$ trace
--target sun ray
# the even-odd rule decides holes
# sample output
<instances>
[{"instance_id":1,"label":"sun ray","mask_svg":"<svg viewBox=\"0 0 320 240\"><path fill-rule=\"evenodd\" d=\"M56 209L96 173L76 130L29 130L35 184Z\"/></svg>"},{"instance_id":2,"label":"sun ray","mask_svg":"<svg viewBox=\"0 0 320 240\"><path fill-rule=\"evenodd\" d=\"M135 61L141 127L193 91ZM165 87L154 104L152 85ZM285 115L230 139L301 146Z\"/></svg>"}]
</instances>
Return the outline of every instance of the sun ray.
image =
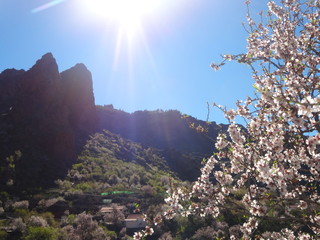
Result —
<instances>
[{"instance_id":1,"label":"sun ray","mask_svg":"<svg viewBox=\"0 0 320 240\"><path fill-rule=\"evenodd\" d=\"M139 34L142 40L143 46L144 47L148 57L149 62L154 73L158 80L160 79L160 75L157 66L156 68L156 63L151 50L147 39L143 30L143 28L140 28ZM153 87L155 87L156 83L155 84L156 79L154 79L152 85L153 83Z\"/></svg>"},{"instance_id":2,"label":"sun ray","mask_svg":"<svg viewBox=\"0 0 320 240\"><path fill-rule=\"evenodd\" d=\"M126 79L122 79L116 78L117 81L123 81L123 85L130 108L134 109L137 89L142 86L141 81L147 81L147 80L137 78L141 73L140 63L134 61L140 61L139 59L143 56L146 67L153 72L153 76L146 82L144 87L154 91L160 83L160 78L156 63L146 36L144 23L154 16L154 15L160 8L160 2L162 5L164 0L81 0L83 4L83 10L100 23L104 24L107 28L106 31L109 35L110 30L117 29L114 33L115 40L115 44L113 52L111 79L116 79L112 76L119 76L116 74L120 73L122 77L126 73Z\"/></svg>"},{"instance_id":3,"label":"sun ray","mask_svg":"<svg viewBox=\"0 0 320 240\"><path fill-rule=\"evenodd\" d=\"M119 61L121 50L121 49L123 42L123 28L120 27L118 31L117 37L115 50L113 62L113 66L112 67L113 71L116 71L118 68Z\"/></svg>"}]
</instances>

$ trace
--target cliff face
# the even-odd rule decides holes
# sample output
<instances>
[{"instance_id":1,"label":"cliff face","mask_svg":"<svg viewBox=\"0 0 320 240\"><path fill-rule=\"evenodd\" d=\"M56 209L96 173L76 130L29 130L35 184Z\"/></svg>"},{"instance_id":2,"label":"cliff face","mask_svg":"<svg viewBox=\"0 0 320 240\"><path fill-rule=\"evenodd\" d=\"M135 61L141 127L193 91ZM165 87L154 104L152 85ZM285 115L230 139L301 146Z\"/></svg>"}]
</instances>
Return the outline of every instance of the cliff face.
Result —
<instances>
[{"instance_id":1,"label":"cliff face","mask_svg":"<svg viewBox=\"0 0 320 240\"><path fill-rule=\"evenodd\" d=\"M16 185L33 187L50 185L55 179L63 176L71 164L75 161L77 154L88 135L94 132L96 128L96 117L91 75L84 65L80 64L60 74L56 62L51 53L44 55L29 71L11 69L3 71L0 75L0 165L4 172L8 168L6 159L17 151L21 151L21 157L15 159L15 169L9 171L8 176L2 175L2 182L6 181L9 176Z\"/></svg>"},{"instance_id":2,"label":"cliff face","mask_svg":"<svg viewBox=\"0 0 320 240\"><path fill-rule=\"evenodd\" d=\"M69 115L69 121L72 129L75 134L76 144L78 146L82 146L87 139L88 134L93 133L97 128L97 124L96 109L94 103L94 98L92 84L92 79L91 74L86 67L82 64L78 64L71 68L61 73L61 79L62 77L64 91L63 98L64 105L68 107Z\"/></svg>"}]
</instances>

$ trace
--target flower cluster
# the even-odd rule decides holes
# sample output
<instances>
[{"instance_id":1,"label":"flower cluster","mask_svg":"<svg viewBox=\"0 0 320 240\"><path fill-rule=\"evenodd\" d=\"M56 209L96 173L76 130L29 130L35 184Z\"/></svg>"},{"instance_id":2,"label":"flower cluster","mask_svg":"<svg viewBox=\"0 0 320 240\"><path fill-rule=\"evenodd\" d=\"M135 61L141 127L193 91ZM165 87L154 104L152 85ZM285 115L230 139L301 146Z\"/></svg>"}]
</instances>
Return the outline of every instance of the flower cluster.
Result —
<instances>
[{"instance_id":1,"label":"flower cluster","mask_svg":"<svg viewBox=\"0 0 320 240\"><path fill-rule=\"evenodd\" d=\"M143 238L149 235L152 235L154 232L153 228L152 228L148 226L147 227L146 225L145 230L139 232L135 232L133 236L133 239L136 240L145 239Z\"/></svg>"},{"instance_id":2,"label":"flower cluster","mask_svg":"<svg viewBox=\"0 0 320 240\"><path fill-rule=\"evenodd\" d=\"M230 198L230 192L244 191L241 206L248 220L243 223L241 229L244 240L259 236L263 239L316 239L320 233L320 190L320 134L320 1L282 0L280 6L270 0L268 4L269 11L263 19L269 18L267 23L258 23L248 14L248 27L250 34L247 40L247 53L238 55L224 55L224 62L211 65L216 71L227 61L234 60L248 65L253 71L255 98L248 97L244 102L238 100L237 109L229 110L216 106L222 110L229 121L228 136L219 134L215 146L219 151L208 160L201 170L201 175L194 185L191 193L172 192L166 202L171 206L166 215L171 217L187 208L190 213L210 214L217 217L226 206L225 201ZM264 221L275 221L284 226L282 230L275 232L259 232L259 224ZM236 124L237 117L243 117L247 125L243 128ZM188 201L197 200L187 206L181 203ZM249 5L251 1L245 1Z\"/></svg>"}]
</instances>

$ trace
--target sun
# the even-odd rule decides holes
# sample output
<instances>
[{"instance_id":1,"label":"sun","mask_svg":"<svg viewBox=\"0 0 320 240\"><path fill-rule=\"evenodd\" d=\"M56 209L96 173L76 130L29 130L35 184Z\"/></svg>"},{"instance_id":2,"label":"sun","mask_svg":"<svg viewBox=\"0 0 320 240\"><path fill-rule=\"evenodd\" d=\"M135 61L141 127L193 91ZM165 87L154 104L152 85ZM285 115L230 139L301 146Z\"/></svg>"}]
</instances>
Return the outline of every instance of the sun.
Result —
<instances>
[{"instance_id":1,"label":"sun","mask_svg":"<svg viewBox=\"0 0 320 240\"><path fill-rule=\"evenodd\" d=\"M149 58L150 62L153 62L152 54L145 33L145 27L143 23L152 19L162 11L160 11L168 0L81 0L82 4L81 8L89 15L91 19L103 24L106 23L109 31L110 24L114 26L113 30L117 28L117 32L115 36L116 40L115 50L113 64L113 68L114 70L118 69L118 64L123 51L127 51L127 64L130 71L128 72L132 72L132 61L135 47L141 49L145 50Z\"/></svg>"},{"instance_id":2,"label":"sun","mask_svg":"<svg viewBox=\"0 0 320 240\"><path fill-rule=\"evenodd\" d=\"M123 28L129 31L131 31L138 26L145 16L151 13L156 10L161 0L84 0L86 10L92 13L93 16L104 19L104 20L113 21L118 24Z\"/></svg>"},{"instance_id":3,"label":"sun","mask_svg":"<svg viewBox=\"0 0 320 240\"><path fill-rule=\"evenodd\" d=\"M114 55L111 69L113 73L121 71L126 71L128 75L127 82L128 80L130 86L134 86L135 67L135 62L138 55L145 54L148 63L157 76L158 76L157 66L150 47L146 32L148 33L152 26L167 9L167 4L169 0L81 0L81 10L83 10L89 18L95 22L100 26L105 24L106 28L98 28L103 37L105 32L108 36L108 40L111 36L115 38Z\"/></svg>"}]
</instances>

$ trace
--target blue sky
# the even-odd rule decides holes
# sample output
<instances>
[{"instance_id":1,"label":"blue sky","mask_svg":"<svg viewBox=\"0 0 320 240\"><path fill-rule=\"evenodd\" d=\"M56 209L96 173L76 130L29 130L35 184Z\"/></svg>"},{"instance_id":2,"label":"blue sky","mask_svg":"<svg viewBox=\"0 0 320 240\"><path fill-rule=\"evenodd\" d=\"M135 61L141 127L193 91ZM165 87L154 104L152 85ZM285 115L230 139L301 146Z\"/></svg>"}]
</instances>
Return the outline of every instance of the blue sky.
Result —
<instances>
[{"instance_id":1,"label":"blue sky","mask_svg":"<svg viewBox=\"0 0 320 240\"><path fill-rule=\"evenodd\" d=\"M207 102L214 102L231 107L237 99L244 99L253 92L250 70L246 66L230 63L217 72L208 67L212 61L219 61L222 54L235 54L245 52L247 34L241 24L246 21L246 7L243 0L163 0L159 6L141 17L140 28L135 28L130 36L124 31L120 42L119 38L120 24L117 20L99 16L83 5L82 0L65 0L49 8L40 11L36 8L45 4L59 2L47 0L0 0L0 72L7 68L28 69L45 53L52 52L59 66L59 71L63 71L81 62L85 64L92 74L96 105L113 104L115 108L131 112L138 110L175 109L205 121L207 114ZM265 9L267 0L255 0L252 5L253 12ZM211 110L209 121L226 122L220 112Z\"/></svg>"}]
</instances>

